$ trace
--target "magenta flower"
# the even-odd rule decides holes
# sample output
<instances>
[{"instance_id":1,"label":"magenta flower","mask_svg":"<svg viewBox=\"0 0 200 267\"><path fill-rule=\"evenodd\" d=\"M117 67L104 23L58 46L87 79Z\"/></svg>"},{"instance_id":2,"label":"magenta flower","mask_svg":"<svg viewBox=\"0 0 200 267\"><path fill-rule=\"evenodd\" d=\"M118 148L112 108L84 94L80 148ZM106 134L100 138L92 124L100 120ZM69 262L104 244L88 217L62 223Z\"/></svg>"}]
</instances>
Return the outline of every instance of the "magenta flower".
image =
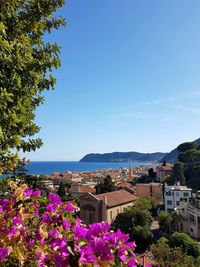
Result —
<instances>
[{"instance_id":1,"label":"magenta flower","mask_svg":"<svg viewBox=\"0 0 200 267\"><path fill-rule=\"evenodd\" d=\"M0 261L4 260L9 254L10 252L8 248L7 250L4 246L0 248Z\"/></svg>"},{"instance_id":2,"label":"magenta flower","mask_svg":"<svg viewBox=\"0 0 200 267\"><path fill-rule=\"evenodd\" d=\"M62 224L64 230L66 231L70 229L72 223L68 220L67 219L63 219Z\"/></svg>"},{"instance_id":3,"label":"magenta flower","mask_svg":"<svg viewBox=\"0 0 200 267\"><path fill-rule=\"evenodd\" d=\"M64 212L67 211L69 213L73 213L71 212L77 211L77 207L75 207L70 203L66 203L68 204L64 204L62 208L63 213Z\"/></svg>"},{"instance_id":4,"label":"magenta flower","mask_svg":"<svg viewBox=\"0 0 200 267\"><path fill-rule=\"evenodd\" d=\"M21 224L22 222L22 221L19 215L18 215L14 217L12 221L13 223L13 225L17 226Z\"/></svg>"},{"instance_id":5,"label":"magenta flower","mask_svg":"<svg viewBox=\"0 0 200 267\"><path fill-rule=\"evenodd\" d=\"M32 196L35 197L40 197L41 195L41 190L35 190L34 192L33 190Z\"/></svg>"},{"instance_id":6,"label":"magenta flower","mask_svg":"<svg viewBox=\"0 0 200 267\"><path fill-rule=\"evenodd\" d=\"M96 237L95 236L92 242L91 241L91 246L94 254L98 257L98 259L102 261L109 260L113 259L114 257L114 256L111 252L111 250L108 244L104 242L105 241L100 238Z\"/></svg>"},{"instance_id":7,"label":"magenta flower","mask_svg":"<svg viewBox=\"0 0 200 267\"><path fill-rule=\"evenodd\" d=\"M86 263L90 263L96 261L97 259L94 255L92 249L90 245L86 245L88 246L84 246L82 247L80 252L81 256L79 260L81 262Z\"/></svg>"},{"instance_id":8,"label":"magenta flower","mask_svg":"<svg viewBox=\"0 0 200 267\"><path fill-rule=\"evenodd\" d=\"M87 236L98 236L108 232L109 231L111 227L110 226L107 222L104 222L100 223L95 223L91 225L89 225L89 228Z\"/></svg>"},{"instance_id":9,"label":"magenta flower","mask_svg":"<svg viewBox=\"0 0 200 267\"><path fill-rule=\"evenodd\" d=\"M57 205L61 205L62 203L62 202L59 197L59 196L53 193L50 193L48 196L49 201L53 204Z\"/></svg>"},{"instance_id":10,"label":"magenta flower","mask_svg":"<svg viewBox=\"0 0 200 267\"><path fill-rule=\"evenodd\" d=\"M0 264L5 259L9 261L17 258L18 251L15 249L21 247L17 245L23 243L23 250L19 250L23 257L29 256L30 265L34 264L38 267L46 267L51 265L57 267L62 267L72 265L73 257L76 257L75 262L78 261L83 264L91 263L94 267L99 267L103 261L106 266L111 266L116 257L128 267L136 267L135 255L133 253L135 246L135 242L129 242L129 236L123 233L119 230L115 233L110 231L110 227L108 223L104 222L92 224L87 228L77 216L73 213L77 209L70 204L63 203L57 195L50 193L48 197L48 202L36 198L41 196L41 190L34 191L28 188L24 192L25 197L19 200L15 198L0 200L0 234L1 238L0 253ZM8 249L1 245L6 243L6 247L12 247L12 259Z\"/></svg>"},{"instance_id":11,"label":"magenta flower","mask_svg":"<svg viewBox=\"0 0 200 267\"><path fill-rule=\"evenodd\" d=\"M74 234L74 239L84 239L86 237L88 230L82 226L78 223L76 222L73 230Z\"/></svg>"},{"instance_id":12,"label":"magenta flower","mask_svg":"<svg viewBox=\"0 0 200 267\"><path fill-rule=\"evenodd\" d=\"M133 258L129 260L127 264L127 267L136 267L137 265L136 259L134 258ZM150 265L149 267L151 267Z\"/></svg>"},{"instance_id":13,"label":"magenta flower","mask_svg":"<svg viewBox=\"0 0 200 267\"><path fill-rule=\"evenodd\" d=\"M33 190L29 188L27 188L26 190L25 188L24 195L26 197L31 197L33 192Z\"/></svg>"}]
</instances>

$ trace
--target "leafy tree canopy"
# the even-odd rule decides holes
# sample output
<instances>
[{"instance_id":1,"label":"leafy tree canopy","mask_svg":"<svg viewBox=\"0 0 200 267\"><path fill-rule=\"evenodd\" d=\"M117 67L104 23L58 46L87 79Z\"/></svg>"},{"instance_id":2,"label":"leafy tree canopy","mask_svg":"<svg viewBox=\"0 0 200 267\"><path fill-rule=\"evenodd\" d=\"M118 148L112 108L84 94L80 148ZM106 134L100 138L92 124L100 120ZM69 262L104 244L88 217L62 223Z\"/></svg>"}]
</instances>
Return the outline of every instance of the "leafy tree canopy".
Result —
<instances>
[{"instance_id":1,"label":"leafy tree canopy","mask_svg":"<svg viewBox=\"0 0 200 267\"><path fill-rule=\"evenodd\" d=\"M0 172L5 172L5 169L11 169L15 167L11 164L16 164L18 159L16 155L11 154L12 149L27 151L35 150L43 144L40 138L33 139L33 135L39 132L39 127L34 123L35 115L35 109L44 102L43 91L48 90L53 88L55 84L55 78L50 74L53 68L58 68L60 65L59 54L60 50L56 43L45 42L43 38L45 33L49 33L54 29L58 29L61 25L65 25L64 18L60 17L57 18L53 15L57 9L63 6L65 0L28 0L16 0L10 1L0 0L0 94L0 107L1 111L0 128Z\"/></svg>"},{"instance_id":2,"label":"leafy tree canopy","mask_svg":"<svg viewBox=\"0 0 200 267\"><path fill-rule=\"evenodd\" d=\"M187 142L180 144L177 148L178 151L183 153L191 149L196 149L197 147L197 145L193 142Z\"/></svg>"},{"instance_id":3,"label":"leafy tree canopy","mask_svg":"<svg viewBox=\"0 0 200 267\"><path fill-rule=\"evenodd\" d=\"M179 181L181 185L185 185L185 180L184 171L183 164L182 162L178 162L174 164L173 169L173 175L172 173L174 181L175 182Z\"/></svg>"},{"instance_id":4,"label":"leafy tree canopy","mask_svg":"<svg viewBox=\"0 0 200 267\"><path fill-rule=\"evenodd\" d=\"M109 192L115 191L117 188L115 186L114 182L112 182L112 179L108 174L105 179L104 177L104 181L99 183L95 186L96 192L96 194L99 194Z\"/></svg>"}]
</instances>

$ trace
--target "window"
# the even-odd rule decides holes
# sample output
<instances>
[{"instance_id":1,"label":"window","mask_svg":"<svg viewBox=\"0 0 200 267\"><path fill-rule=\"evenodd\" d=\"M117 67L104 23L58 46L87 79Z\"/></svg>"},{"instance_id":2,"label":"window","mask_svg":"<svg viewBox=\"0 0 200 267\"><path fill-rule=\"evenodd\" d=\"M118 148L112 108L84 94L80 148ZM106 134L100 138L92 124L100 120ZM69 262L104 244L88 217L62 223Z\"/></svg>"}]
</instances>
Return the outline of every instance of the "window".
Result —
<instances>
[{"instance_id":1,"label":"window","mask_svg":"<svg viewBox=\"0 0 200 267\"><path fill-rule=\"evenodd\" d=\"M176 205L179 206L180 204L180 202L178 201L176 201Z\"/></svg>"},{"instance_id":2,"label":"window","mask_svg":"<svg viewBox=\"0 0 200 267\"><path fill-rule=\"evenodd\" d=\"M110 211L110 218L112 221L112 211Z\"/></svg>"},{"instance_id":3,"label":"window","mask_svg":"<svg viewBox=\"0 0 200 267\"><path fill-rule=\"evenodd\" d=\"M183 195L184 197L188 197L189 195L189 193L188 192L184 192Z\"/></svg>"},{"instance_id":4,"label":"window","mask_svg":"<svg viewBox=\"0 0 200 267\"><path fill-rule=\"evenodd\" d=\"M172 205L172 200L167 200L167 205Z\"/></svg>"},{"instance_id":5,"label":"window","mask_svg":"<svg viewBox=\"0 0 200 267\"><path fill-rule=\"evenodd\" d=\"M117 209L117 214L119 214L119 209Z\"/></svg>"},{"instance_id":6,"label":"window","mask_svg":"<svg viewBox=\"0 0 200 267\"><path fill-rule=\"evenodd\" d=\"M189 220L194 222L194 215L190 214L189 215Z\"/></svg>"},{"instance_id":7,"label":"window","mask_svg":"<svg viewBox=\"0 0 200 267\"><path fill-rule=\"evenodd\" d=\"M179 192L176 192L176 196L179 196Z\"/></svg>"}]
</instances>

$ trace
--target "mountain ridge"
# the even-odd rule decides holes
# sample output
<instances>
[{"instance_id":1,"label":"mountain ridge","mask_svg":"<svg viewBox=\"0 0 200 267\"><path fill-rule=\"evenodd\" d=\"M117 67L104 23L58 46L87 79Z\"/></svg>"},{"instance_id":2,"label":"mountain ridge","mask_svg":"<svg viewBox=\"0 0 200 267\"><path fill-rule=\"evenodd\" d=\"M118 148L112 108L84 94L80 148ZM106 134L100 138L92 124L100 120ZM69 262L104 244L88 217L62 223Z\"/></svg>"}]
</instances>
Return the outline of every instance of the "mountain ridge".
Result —
<instances>
[{"instance_id":1,"label":"mountain ridge","mask_svg":"<svg viewBox=\"0 0 200 267\"><path fill-rule=\"evenodd\" d=\"M86 155L81 159L80 158L80 162L124 162L143 161L152 161L157 162L161 160L167 153L160 152L148 153L143 153L132 151L128 152L121 152L101 153L90 153Z\"/></svg>"},{"instance_id":2,"label":"mountain ridge","mask_svg":"<svg viewBox=\"0 0 200 267\"><path fill-rule=\"evenodd\" d=\"M164 161L173 163L174 162L178 160L178 153L179 155L177 148L174 149L170 152L165 155L162 159L161 161L163 162ZM191 142L197 143L195 144L200 145L200 138L197 139Z\"/></svg>"}]
</instances>

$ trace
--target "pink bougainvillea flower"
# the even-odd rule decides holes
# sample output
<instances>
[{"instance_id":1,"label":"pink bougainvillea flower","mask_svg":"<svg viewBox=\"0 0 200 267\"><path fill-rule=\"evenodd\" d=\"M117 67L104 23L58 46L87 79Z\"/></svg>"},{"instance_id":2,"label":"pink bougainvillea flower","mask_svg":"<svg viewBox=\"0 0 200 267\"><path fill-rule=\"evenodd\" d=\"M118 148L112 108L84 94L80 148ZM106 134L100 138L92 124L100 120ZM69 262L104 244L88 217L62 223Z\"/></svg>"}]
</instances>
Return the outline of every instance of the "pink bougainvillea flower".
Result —
<instances>
[{"instance_id":1,"label":"pink bougainvillea flower","mask_svg":"<svg viewBox=\"0 0 200 267\"><path fill-rule=\"evenodd\" d=\"M94 256L93 251L90 245L87 245L82 247L80 252L81 256L79 260L80 262L85 263L89 263L93 262L97 260L98 259Z\"/></svg>"},{"instance_id":2,"label":"pink bougainvillea flower","mask_svg":"<svg viewBox=\"0 0 200 267\"><path fill-rule=\"evenodd\" d=\"M59 196L53 193L50 193L48 196L49 201L53 204L57 205L61 205L62 203L62 202L59 197Z\"/></svg>"},{"instance_id":3,"label":"pink bougainvillea flower","mask_svg":"<svg viewBox=\"0 0 200 267\"><path fill-rule=\"evenodd\" d=\"M0 248L0 261L4 260L9 254L10 252L8 248L7 250L4 246Z\"/></svg>"}]
</instances>

